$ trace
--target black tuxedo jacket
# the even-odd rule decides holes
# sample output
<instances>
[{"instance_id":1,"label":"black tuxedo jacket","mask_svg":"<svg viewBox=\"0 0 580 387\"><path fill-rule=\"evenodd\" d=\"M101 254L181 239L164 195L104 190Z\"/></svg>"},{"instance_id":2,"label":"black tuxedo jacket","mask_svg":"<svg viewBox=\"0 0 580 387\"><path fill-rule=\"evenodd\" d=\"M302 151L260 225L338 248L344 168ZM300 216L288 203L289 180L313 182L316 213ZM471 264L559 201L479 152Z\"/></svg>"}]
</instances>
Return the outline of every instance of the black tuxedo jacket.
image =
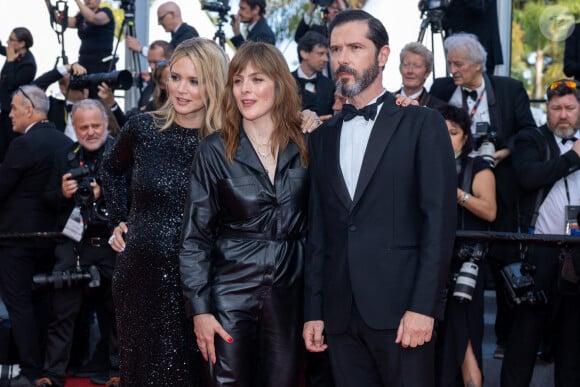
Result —
<instances>
[{"instance_id":1,"label":"black tuxedo jacket","mask_svg":"<svg viewBox=\"0 0 580 387\"><path fill-rule=\"evenodd\" d=\"M189 25L183 22L176 32L171 32L171 37L170 46L174 49L183 41L194 37L198 37L199 35L197 31L194 27Z\"/></svg>"},{"instance_id":2,"label":"black tuxedo jacket","mask_svg":"<svg viewBox=\"0 0 580 387\"><path fill-rule=\"evenodd\" d=\"M308 109L313 111L320 115L327 115L333 113L332 107L334 103L334 97L335 85L333 81L326 77L321 73L317 73L315 85L316 94L305 89L305 84L306 80L299 78L297 70L295 70L292 74L296 81L300 90L302 101L302 109Z\"/></svg>"},{"instance_id":3,"label":"black tuxedo jacket","mask_svg":"<svg viewBox=\"0 0 580 387\"><path fill-rule=\"evenodd\" d=\"M57 150L73 142L56 128L50 121L43 121L35 124L27 133L13 140L10 145L4 161L0 166L0 233L26 233L55 231L56 214L55 208L47 205L43 198L54 163L54 156ZM23 246L38 245L35 240L29 239L15 240L0 241L4 245L16 245Z\"/></svg>"},{"instance_id":4,"label":"black tuxedo jacket","mask_svg":"<svg viewBox=\"0 0 580 387\"><path fill-rule=\"evenodd\" d=\"M564 62L564 66L563 70L566 75L580 81L580 23L577 23L574 27L574 31L566 40L565 45Z\"/></svg>"},{"instance_id":5,"label":"black tuxedo jacket","mask_svg":"<svg viewBox=\"0 0 580 387\"><path fill-rule=\"evenodd\" d=\"M275 45L275 36L264 17L260 17L260 18L253 28L249 32L245 40L242 35L237 35L231 38L231 41L237 49L247 40L248 41L263 42Z\"/></svg>"},{"instance_id":6,"label":"black tuxedo jacket","mask_svg":"<svg viewBox=\"0 0 580 387\"><path fill-rule=\"evenodd\" d=\"M48 120L54 123L57 129L64 132L67 123L68 115L66 108L66 101L61 99L54 98L53 96L49 96L50 107L47 116ZM43 74L34 80L33 84L44 90L46 90L49 86L63 77L57 69L53 69Z\"/></svg>"},{"instance_id":7,"label":"black tuxedo jacket","mask_svg":"<svg viewBox=\"0 0 580 387\"><path fill-rule=\"evenodd\" d=\"M514 155L514 135L522 129L536 127L530 108L529 98L521 82L507 77L491 76L484 74L485 84L485 90L487 97L491 127L497 134L496 149L509 148ZM507 157L494 170L496 181L496 195L498 206L498 215L494 225L495 230L516 232L518 227L517 210L517 196L518 188L514 176L512 164L512 157ZM439 78L435 80L430 90L431 94L445 101L449 101L457 86L451 77Z\"/></svg>"},{"instance_id":8,"label":"black tuxedo jacket","mask_svg":"<svg viewBox=\"0 0 580 387\"><path fill-rule=\"evenodd\" d=\"M415 106L403 108L396 106L394 97L389 93L373 127L366 150L354 198L350 199L340 166L339 149L343 114L339 113L325 123L309 137L311 187L309 209L309 232L305 278L305 321L324 320L327 333L341 333L346 329L354 299L364 321L373 329L396 329L404 312L408 310L439 318L441 311L441 292L446 281L454 237L456 214L456 175L454 158L446 126L440 114L433 110Z\"/></svg>"},{"instance_id":9,"label":"black tuxedo jacket","mask_svg":"<svg viewBox=\"0 0 580 387\"><path fill-rule=\"evenodd\" d=\"M528 228L539 190L543 188L542 201L546 197L554 184L559 180L580 168L580 158L575 151L570 150L562 155L553 134L545 124L539 128L523 130L515 137L515 151L513 155L513 164L517 179L522 189L522 214L524 230ZM549 148L549 158L547 158L547 148Z\"/></svg>"}]
</instances>

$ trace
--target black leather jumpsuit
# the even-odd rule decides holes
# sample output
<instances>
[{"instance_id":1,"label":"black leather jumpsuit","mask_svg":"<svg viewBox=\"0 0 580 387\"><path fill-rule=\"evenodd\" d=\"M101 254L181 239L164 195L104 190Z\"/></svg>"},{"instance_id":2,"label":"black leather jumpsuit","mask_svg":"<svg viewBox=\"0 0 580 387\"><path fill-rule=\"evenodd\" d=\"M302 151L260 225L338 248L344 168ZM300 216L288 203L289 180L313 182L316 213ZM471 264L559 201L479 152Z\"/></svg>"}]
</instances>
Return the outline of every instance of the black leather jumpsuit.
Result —
<instances>
[{"instance_id":1,"label":"black leather jumpsuit","mask_svg":"<svg viewBox=\"0 0 580 387\"><path fill-rule=\"evenodd\" d=\"M212 313L233 338L233 343L227 343L217 335L215 340L217 363L209 369L213 386L259 386L296 387L299 383L304 347L301 336L303 321L303 280L304 236L307 216L308 182L307 170L301 165L298 147L292 142L280 153L273 185L266 172L245 133L240 129L240 141L233 162L226 161L223 143L218 132L212 135L202 143L192 171L189 198L185 208L180 265L184 292L193 314Z\"/></svg>"}]
</instances>

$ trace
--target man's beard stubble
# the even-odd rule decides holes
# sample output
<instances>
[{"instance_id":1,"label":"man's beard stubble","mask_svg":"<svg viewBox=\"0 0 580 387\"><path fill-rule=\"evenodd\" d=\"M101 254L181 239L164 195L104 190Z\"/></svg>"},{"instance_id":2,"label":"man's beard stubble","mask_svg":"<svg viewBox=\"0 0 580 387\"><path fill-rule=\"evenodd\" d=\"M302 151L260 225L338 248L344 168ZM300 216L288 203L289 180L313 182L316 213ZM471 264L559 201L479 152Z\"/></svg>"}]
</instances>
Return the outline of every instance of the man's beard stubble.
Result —
<instances>
[{"instance_id":1,"label":"man's beard stubble","mask_svg":"<svg viewBox=\"0 0 580 387\"><path fill-rule=\"evenodd\" d=\"M342 64L335 72L336 83L336 87L341 93L345 97L349 98L357 95L364 90L377 78L380 73L380 68L378 63L378 59L375 58L375 62L365 69L364 70L362 76L358 74L355 69ZM354 83L350 86L347 79L342 80L338 79L338 73L351 73L354 77Z\"/></svg>"}]
</instances>

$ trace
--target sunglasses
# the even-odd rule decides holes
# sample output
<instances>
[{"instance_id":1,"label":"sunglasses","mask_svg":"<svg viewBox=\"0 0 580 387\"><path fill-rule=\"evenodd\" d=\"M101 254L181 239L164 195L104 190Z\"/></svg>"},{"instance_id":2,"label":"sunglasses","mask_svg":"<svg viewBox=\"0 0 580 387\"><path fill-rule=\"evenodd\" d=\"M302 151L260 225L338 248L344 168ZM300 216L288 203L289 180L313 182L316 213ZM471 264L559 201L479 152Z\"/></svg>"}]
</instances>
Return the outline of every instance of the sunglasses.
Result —
<instances>
[{"instance_id":1,"label":"sunglasses","mask_svg":"<svg viewBox=\"0 0 580 387\"><path fill-rule=\"evenodd\" d=\"M553 82L548 86L548 90L553 90L557 88L558 86L563 85L571 89L576 89L578 88L578 84L574 81L570 80L559 80Z\"/></svg>"},{"instance_id":2,"label":"sunglasses","mask_svg":"<svg viewBox=\"0 0 580 387\"><path fill-rule=\"evenodd\" d=\"M18 87L18 91L30 102L34 110L36 107L29 95L24 91L22 87Z\"/></svg>"}]
</instances>

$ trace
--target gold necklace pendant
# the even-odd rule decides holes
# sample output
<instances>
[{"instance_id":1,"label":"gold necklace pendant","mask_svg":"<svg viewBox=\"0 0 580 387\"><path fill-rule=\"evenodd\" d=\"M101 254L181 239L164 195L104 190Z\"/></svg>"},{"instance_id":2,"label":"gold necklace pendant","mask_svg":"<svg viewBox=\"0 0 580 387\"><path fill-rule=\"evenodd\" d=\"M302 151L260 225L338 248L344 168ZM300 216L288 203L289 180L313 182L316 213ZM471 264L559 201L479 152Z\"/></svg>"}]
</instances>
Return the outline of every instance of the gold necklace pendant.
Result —
<instances>
[{"instance_id":1,"label":"gold necklace pendant","mask_svg":"<svg viewBox=\"0 0 580 387\"><path fill-rule=\"evenodd\" d=\"M271 144L266 143L264 144L257 144L255 147L256 151L259 156L265 160L272 156L271 148ZM266 151L264 153L263 148L264 147L266 147Z\"/></svg>"}]
</instances>

